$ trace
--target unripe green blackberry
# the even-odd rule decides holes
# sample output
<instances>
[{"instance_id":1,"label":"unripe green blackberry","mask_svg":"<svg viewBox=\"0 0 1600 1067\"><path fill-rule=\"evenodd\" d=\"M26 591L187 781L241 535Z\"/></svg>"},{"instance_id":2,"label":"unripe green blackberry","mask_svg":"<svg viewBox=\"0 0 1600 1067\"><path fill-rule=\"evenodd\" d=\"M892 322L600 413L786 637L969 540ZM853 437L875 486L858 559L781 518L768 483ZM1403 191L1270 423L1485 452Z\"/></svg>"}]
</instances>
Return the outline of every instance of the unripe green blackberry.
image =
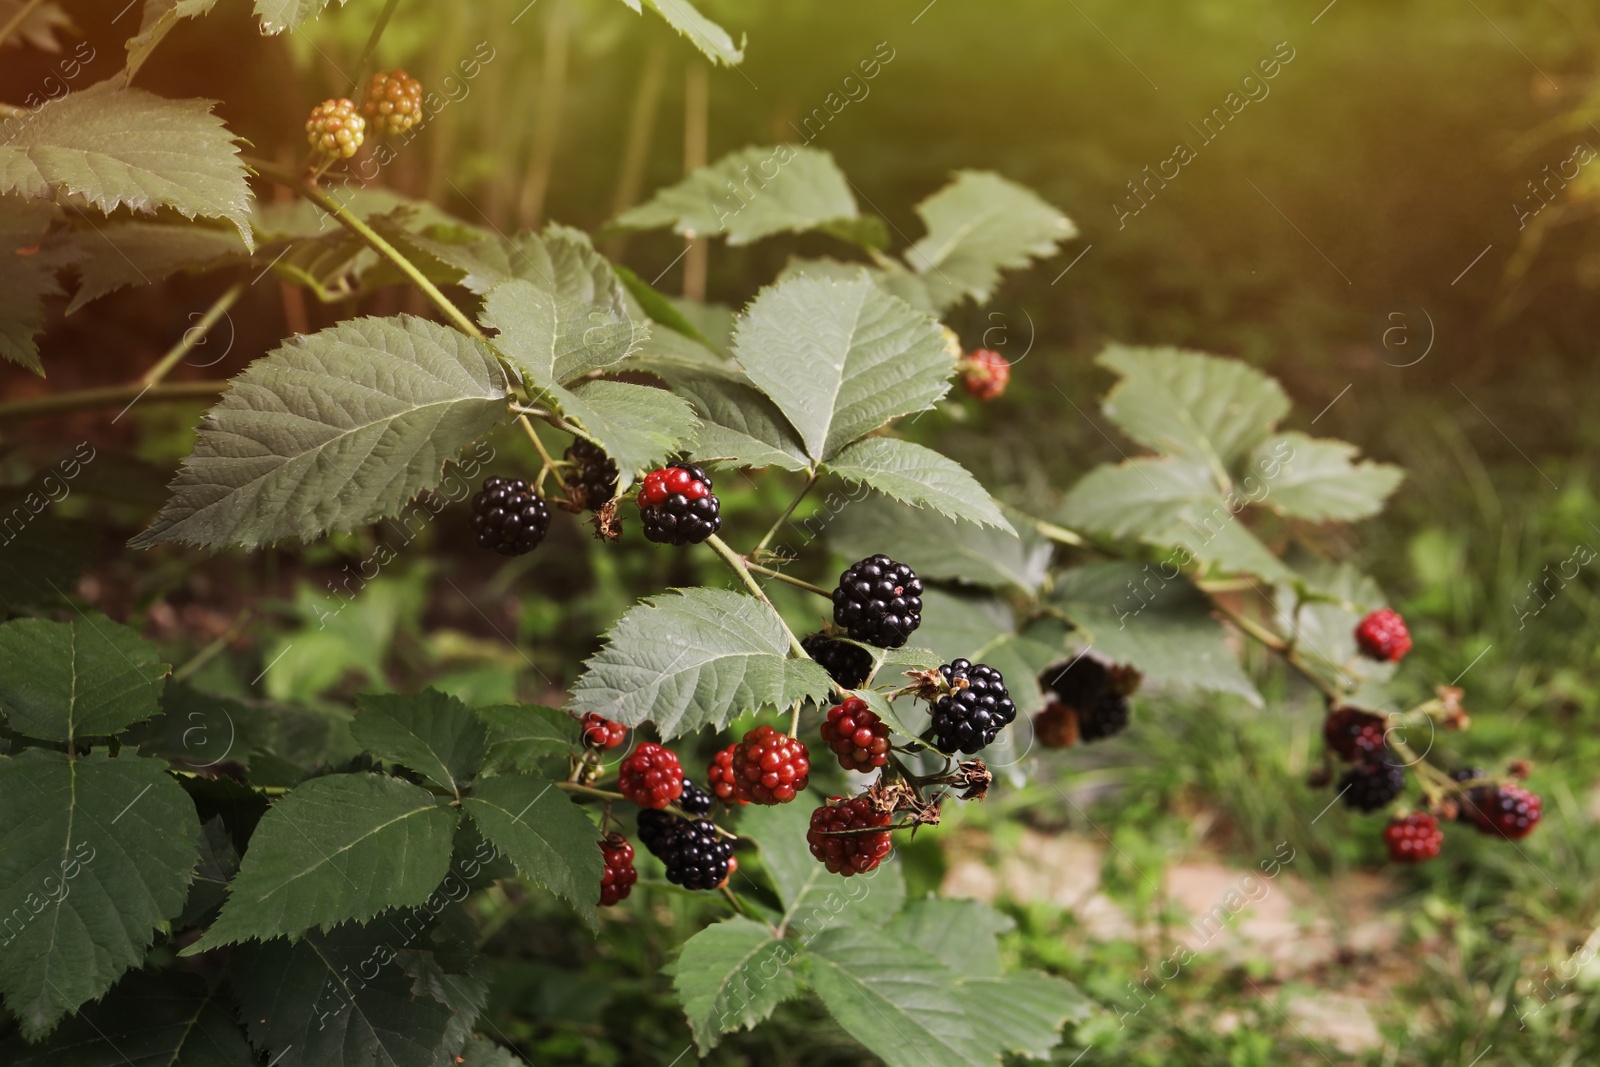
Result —
<instances>
[{"instance_id":1,"label":"unripe green blackberry","mask_svg":"<svg viewBox=\"0 0 1600 1067\"><path fill-rule=\"evenodd\" d=\"M366 122L352 101L346 98L334 98L324 101L313 109L305 125L308 142L314 150L329 158L351 158L364 142Z\"/></svg>"}]
</instances>

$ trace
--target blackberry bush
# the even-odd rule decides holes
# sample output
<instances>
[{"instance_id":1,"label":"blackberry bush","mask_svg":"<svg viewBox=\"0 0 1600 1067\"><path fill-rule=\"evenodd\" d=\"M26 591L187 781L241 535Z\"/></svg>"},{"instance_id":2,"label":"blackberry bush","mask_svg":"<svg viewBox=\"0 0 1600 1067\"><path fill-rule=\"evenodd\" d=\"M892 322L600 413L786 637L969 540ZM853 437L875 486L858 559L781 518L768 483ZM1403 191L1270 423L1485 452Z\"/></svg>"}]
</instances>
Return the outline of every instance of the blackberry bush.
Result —
<instances>
[{"instance_id":1,"label":"blackberry bush","mask_svg":"<svg viewBox=\"0 0 1600 1067\"><path fill-rule=\"evenodd\" d=\"M276 128L253 90L222 102L168 99L132 79L170 30L213 6L149 2L102 81L5 111L0 160L0 355L20 376L0 399L0 434L45 416L85 433L78 450L41 466L29 425L3 448L8 509L0 514L0 823L12 828L0 865L8 950L0 954L0 1063L175 1061L192 1029L229 1063L328 1064L500 1062L513 1055L483 1035L523 997L489 983L526 969L510 934L566 908L565 952L589 929L661 937L707 919L675 889L637 880L626 822L675 887L718 892L716 920L683 943L611 956L678 960L672 983L702 1051L772 1008L740 998L812 991L840 1025L827 1051L836 1060L929 1061L881 1017L948 1022L954 1063L1046 1059L1083 997L1064 979L1036 972L1011 997L989 908L969 901L955 964L940 903L825 880L877 871L900 833L934 834L946 807L1008 788L1032 758L998 776L976 755L1024 710L1046 749L1121 732L1141 671L1179 700L1191 689L1261 700L1238 646L1253 641L1329 698L1328 748L1346 758L1344 802L1373 811L1416 789L1385 839L1407 859L1437 848L1436 813L1515 840L1540 822L1541 801L1521 785L1451 777L1354 706L1411 646L1399 615L1351 611L1382 593L1324 558L1350 539L1328 527L1375 516L1400 478L1341 442L1283 430L1288 394L1252 366L1174 349L1108 346L1098 363L1119 381L1100 413L1137 453L1003 509L969 470L936 450L942 426L971 414L946 399L954 382L981 400L1027 387L1025 370L981 349L966 358L944 319L970 319L1012 271L1066 249L1076 229L1055 206L996 173L970 171L892 217L922 219L919 239L887 241L830 155L814 145L740 149L609 221L609 233L656 229L737 245L772 237L773 210L802 241L855 244L833 263L794 258L775 280L715 271L720 293L757 292L741 309L666 295L569 226L505 233L498 221L543 215L553 126L517 110L528 55L518 29L459 57L431 54L453 115L441 145L409 136L446 102L397 69ZM399 50L389 22L466 17L448 5L388 5L370 26L355 5L258 3L266 33L288 33L352 72ZM607 540L553 539L537 581L483 553L463 561L429 525L483 479L469 510L477 544L510 557L548 539L547 478ZM864 790L815 809L783 808L811 788L805 723ZM722 64L742 58L733 41L686 3L661 12ZM1396 725L1467 725L1456 689L1395 712ZM480 217L469 189L437 205L410 194L455 185L456 162L496 183ZM665 558L624 535L617 504L634 487L645 541L697 547ZM124 529L147 495L137 470L175 467L165 505ZM915 972L872 983L886 1013L862 1013L857 976L909 962ZM1006 1004L1005 1026L975 1025L974 980ZM191 359L235 315L241 352ZM1354 636L1364 656L1324 657L1309 633ZM403 38L442 50L461 35L418 21ZM84 337L119 337L115 362L74 357ZM733 730L696 787L667 743L701 760ZM762 209L720 210L758 172ZM169 406L207 402L188 442ZM1045 688L1016 695L981 657ZM734 838L762 859L735 881ZM486 149L467 135L490 121L507 136ZM148 281L146 302L99 298ZM919 697L932 701L929 729L910 727ZM517 1015L510 1033L536 1036L545 1023ZM597 21L586 45L630 31ZM852 558L833 589L812 582ZM517 463L527 480L484 476Z\"/></svg>"}]
</instances>

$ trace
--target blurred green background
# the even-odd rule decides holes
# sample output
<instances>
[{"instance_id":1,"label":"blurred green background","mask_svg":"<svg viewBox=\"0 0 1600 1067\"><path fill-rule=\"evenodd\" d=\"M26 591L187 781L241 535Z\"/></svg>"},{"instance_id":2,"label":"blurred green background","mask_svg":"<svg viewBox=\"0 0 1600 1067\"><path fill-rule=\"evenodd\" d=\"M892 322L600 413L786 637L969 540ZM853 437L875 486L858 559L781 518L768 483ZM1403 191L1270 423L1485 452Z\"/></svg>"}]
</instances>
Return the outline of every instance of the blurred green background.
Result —
<instances>
[{"instance_id":1,"label":"blurred green background","mask_svg":"<svg viewBox=\"0 0 1600 1067\"><path fill-rule=\"evenodd\" d=\"M908 849L914 888L951 887L997 895L1019 920L1010 953L1073 977L1107 1007L1063 1046L1060 1063L1552 1065L1600 1062L1599 968L1562 969L1596 931L1597 582L1585 572L1534 617L1528 599L1544 568L1600 541L1593 471L1600 165L1567 162L1600 148L1600 10L1575 1L1422 0L902 2L844 5L708 2L701 7L749 44L742 67L716 71L657 20L599 0L481 0L468 6L405 0L380 53L436 87L484 40L495 55L382 181L505 232L553 219L597 232L616 209L681 176L703 119L705 156L806 135L834 156L901 248L922 232L912 206L962 168L991 169L1036 189L1080 227L1066 251L953 319L967 347L992 346L1018 363L1010 394L983 410L955 403L920 427L1004 497L1043 513L1090 466L1118 455L1095 410L1108 379L1090 361L1105 340L1181 345L1244 358L1282 378L1297 405L1293 420L1409 470L1388 515L1329 545L1376 574L1419 638L1407 667L1419 689L1460 676L1475 726L1452 743L1465 759L1532 758L1546 824L1516 852L1454 833L1446 858L1416 871L1382 870L1375 821L1332 811L1303 781L1316 756L1317 701L1266 665L1270 709L1141 701L1132 731ZM15 482L80 440L139 450L87 503L114 521L86 595L169 641L204 649L255 597L251 665L288 655L271 697L329 703L374 682L438 683L483 701L507 697L531 661L558 686L625 604L698 566L663 552L603 553L569 526L538 557L498 570L464 552L466 522L446 523L329 630L314 627L313 596L364 546L359 535L307 550L192 564L171 556L133 559L116 547L159 503L165 476L188 446L199 408L169 406L113 427L99 414L40 421L9 441L4 473ZM703 912L673 897L596 945L561 932L561 916L523 908L492 933L505 960L497 1023L552 1062L666 1063L686 1032L657 970ZM256 36L245 4L224 2L211 17L179 27L140 82L167 95L205 95L262 156L297 159L306 108L347 84L381 2L354 0L286 39ZM221 284L177 278L160 291L120 293L54 327L43 348L49 382L0 367L5 398L103 384L153 363ZM1132 987L1165 953L1183 879L1228 878L1253 869L1284 840L1298 848L1281 923L1195 965L1145 1004ZM232 311L233 342L221 363L177 376L231 375L282 337L353 313L261 286ZM820 1012L800 1004L719 1052L724 1062L840 1063L857 1054L820 1031ZM709 250L707 297L737 308L795 255L850 254L816 236ZM660 233L610 246L626 264L671 293L687 284L682 241ZM109 3L72 13L109 74L128 30ZM46 76L58 58L10 49L0 59L5 98ZM195 676L219 691L245 691L252 672L223 656ZM1043 890L1006 856L1082 881L1081 898ZM1195 150L1174 178L1129 193L1182 142ZM786 495L772 485L738 506L771 512ZM1209 142L1195 130L1218 107L1227 125ZM381 293L362 308L400 311L407 297ZM1308 960L1285 961L1283 942L1317 945ZM1276 76L1247 84L1275 56ZM477 590L482 612L451 588Z\"/></svg>"}]
</instances>

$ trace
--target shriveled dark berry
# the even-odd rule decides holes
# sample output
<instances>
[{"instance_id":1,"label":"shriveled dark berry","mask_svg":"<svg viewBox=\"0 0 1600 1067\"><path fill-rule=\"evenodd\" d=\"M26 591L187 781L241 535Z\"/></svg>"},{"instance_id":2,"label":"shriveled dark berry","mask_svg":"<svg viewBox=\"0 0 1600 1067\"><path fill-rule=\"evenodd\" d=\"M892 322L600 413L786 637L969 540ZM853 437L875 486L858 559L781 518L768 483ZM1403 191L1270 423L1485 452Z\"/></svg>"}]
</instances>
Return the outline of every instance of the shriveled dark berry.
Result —
<instances>
[{"instance_id":1,"label":"shriveled dark berry","mask_svg":"<svg viewBox=\"0 0 1600 1067\"><path fill-rule=\"evenodd\" d=\"M842 573L837 588L833 591L834 620L852 639L883 648L901 648L921 623L923 583L909 567L880 554L858 561Z\"/></svg>"},{"instance_id":2,"label":"shriveled dark berry","mask_svg":"<svg viewBox=\"0 0 1600 1067\"><path fill-rule=\"evenodd\" d=\"M546 536L550 525L550 513L544 501L523 480L492 477L485 480L481 489L472 502L472 523L479 546L509 556L524 554L538 546Z\"/></svg>"},{"instance_id":3,"label":"shriveled dark berry","mask_svg":"<svg viewBox=\"0 0 1600 1067\"><path fill-rule=\"evenodd\" d=\"M1009 697L1001 673L985 664L973 664L964 658L938 668L951 691L935 700L932 711L932 726L937 747L945 753L976 753L991 744L1002 729L1016 718L1016 707Z\"/></svg>"},{"instance_id":4,"label":"shriveled dark berry","mask_svg":"<svg viewBox=\"0 0 1600 1067\"><path fill-rule=\"evenodd\" d=\"M818 632L802 639L802 646L808 655L824 669L836 685L847 690L857 689L866 682L873 665L873 654L858 645L828 637L825 633Z\"/></svg>"}]
</instances>

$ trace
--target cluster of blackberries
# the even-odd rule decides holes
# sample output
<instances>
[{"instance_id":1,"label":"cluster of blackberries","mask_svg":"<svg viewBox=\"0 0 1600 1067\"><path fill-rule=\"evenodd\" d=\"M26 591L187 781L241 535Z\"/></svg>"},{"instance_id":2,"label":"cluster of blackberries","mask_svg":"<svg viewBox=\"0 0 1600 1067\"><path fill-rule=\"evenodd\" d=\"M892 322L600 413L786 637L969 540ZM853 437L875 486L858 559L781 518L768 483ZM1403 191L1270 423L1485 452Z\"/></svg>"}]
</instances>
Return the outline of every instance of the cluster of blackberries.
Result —
<instances>
[{"instance_id":1,"label":"cluster of blackberries","mask_svg":"<svg viewBox=\"0 0 1600 1067\"><path fill-rule=\"evenodd\" d=\"M489 477L472 501L472 524L480 547L508 556L520 555L531 551L542 542L549 530L550 514L545 502L524 480Z\"/></svg>"},{"instance_id":2,"label":"cluster of blackberries","mask_svg":"<svg viewBox=\"0 0 1600 1067\"><path fill-rule=\"evenodd\" d=\"M1084 654L1067 663L1055 665L1041 673L1039 684L1050 697L1045 707L1034 719L1035 738L1046 748L1070 747L1079 741L1090 742L1113 736L1126 728L1130 718L1129 695L1138 687L1139 675L1130 669L1108 666Z\"/></svg>"},{"instance_id":3,"label":"cluster of blackberries","mask_svg":"<svg viewBox=\"0 0 1600 1067\"><path fill-rule=\"evenodd\" d=\"M936 745L942 752L974 754L990 745L1002 729L1015 719L1016 708L1008 693L1000 672L985 664L973 664L964 658L939 667L939 672L949 690L934 701L932 709L932 727Z\"/></svg>"},{"instance_id":4,"label":"cluster of blackberries","mask_svg":"<svg viewBox=\"0 0 1600 1067\"><path fill-rule=\"evenodd\" d=\"M676 545L699 544L719 531L721 524L719 500L712 492L712 480L701 467L685 463L678 463L650 472L644 479L637 499L646 538L652 542Z\"/></svg>"}]
</instances>

